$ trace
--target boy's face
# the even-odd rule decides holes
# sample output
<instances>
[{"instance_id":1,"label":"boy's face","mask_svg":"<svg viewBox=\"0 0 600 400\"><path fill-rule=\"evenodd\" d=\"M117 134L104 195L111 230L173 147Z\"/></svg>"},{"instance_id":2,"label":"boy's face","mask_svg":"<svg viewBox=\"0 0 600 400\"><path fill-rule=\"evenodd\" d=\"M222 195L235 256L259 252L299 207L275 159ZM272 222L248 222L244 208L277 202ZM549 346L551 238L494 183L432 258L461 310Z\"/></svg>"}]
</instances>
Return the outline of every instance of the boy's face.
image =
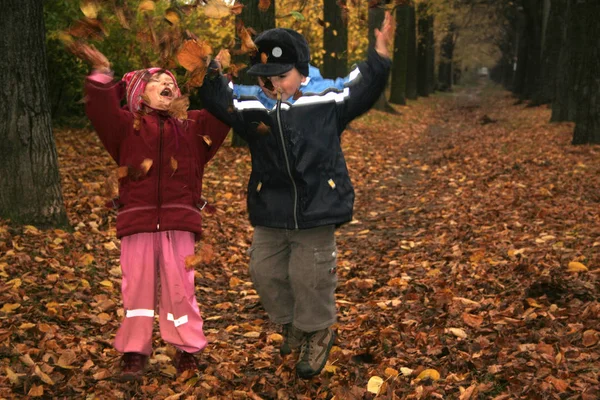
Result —
<instances>
[{"instance_id":1,"label":"boy's face","mask_svg":"<svg viewBox=\"0 0 600 400\"><path fill-rule=\"evenodd\" d=\"M167 110L175 97L175 84L172 78L166 73L153 74L145 87L144 94L149 101L149 106L155 109L163 110Z\"/></svg>"},{"instance_id":2,"label":"boy's face","mask_svg":"<svg viewBox=\"0 0 600 400\"><path fill-rule=\"evenodd\" d=\"M292 68L291 70L277 76L265 77L259 77L258 79L259 85L265 94L270 98L277 99L277 92L281 93L281 99L285 101L294 96L301 85L306 79L306 77L300 74L296 68ZM268 83L267 79L271 81L272 87Z\"/></svg>"}]
</instances>

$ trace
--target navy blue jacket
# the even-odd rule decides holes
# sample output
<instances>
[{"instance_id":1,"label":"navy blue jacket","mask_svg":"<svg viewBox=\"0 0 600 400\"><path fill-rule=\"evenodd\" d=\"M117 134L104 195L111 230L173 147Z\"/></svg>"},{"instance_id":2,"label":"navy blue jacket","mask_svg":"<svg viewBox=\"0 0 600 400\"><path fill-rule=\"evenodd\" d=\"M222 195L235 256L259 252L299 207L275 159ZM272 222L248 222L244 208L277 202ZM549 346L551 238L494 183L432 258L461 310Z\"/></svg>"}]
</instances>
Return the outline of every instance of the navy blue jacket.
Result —
<instances>
[{"instance_id":1,"label":"navy blue jacket","mask_svg":"<svg viewBox=\"0 0 600 400\"><path fill-rule=\"evenodd\" d=\"M258 86L232 85L224 77L206 78L200 92L205 107L214 115L233 128L248 143L252 158L252 170L248 185L247 202L251 225L289 229L304 229L327 225L339 225L352 220L354 192L340 144L341 135L349 122L369 110L383 92L389 73L391 61L378 55L372 48L366 61L359 63L347 77L334 80L324 79L315 67L310 67L309 76L300 88L303 95L295 100L279 101L268 98Z\"/></svg>"}]
</instances>

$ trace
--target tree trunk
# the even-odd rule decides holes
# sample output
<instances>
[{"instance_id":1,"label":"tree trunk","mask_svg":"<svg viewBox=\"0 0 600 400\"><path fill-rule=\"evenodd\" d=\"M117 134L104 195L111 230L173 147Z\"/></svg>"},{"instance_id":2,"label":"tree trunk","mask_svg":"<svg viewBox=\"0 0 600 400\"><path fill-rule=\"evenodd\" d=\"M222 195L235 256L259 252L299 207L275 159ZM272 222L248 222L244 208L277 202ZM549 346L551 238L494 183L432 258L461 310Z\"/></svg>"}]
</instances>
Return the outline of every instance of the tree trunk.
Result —
<instances>
[{"instance_id":1,"label":"tree trunk","mask_svg":"<svg viewBox=\"0 0 600 400\"><path fill-rule=\"evenodd\" d=\"M426 3L420 3L417 10L418 22L417 53L417 63L418 67L417 72L417 91L419 96L426 97L429 95L428 73L429 69L428 61L429 61L428 55L429 29L429 19L427 15L427 7Z\"/></svg>"},{"instance_id":2,"label":"tree trunk","mask_svg":"<svg viewBox=\"0 0 600 400\"><path fill-rule=\"evenodd\" d=\"M448 29L441 43L440 50L440 56L438 76L438 88L442 91L452 91L453 71L453 63L454 39L455 27L453 23L450 23Z\"/></svg>"},{"instance_id":3,"label":"tree trunk","mask_svg":"<svg viewBox=\"0 0 600 400\"><path fill-rule=\"evenodd\" d=\"M571 42L571 57L577 68L572 68L570 73L576 78L574 88L574 97L577 101L575 117L575 129L572 144L585 144L589 143L600 144L600 24L598 24L598 16L600 12L600 3L596 0L578 1L572 3L572 15L569 21L576 26L569 25L569 29L574 28Z\"/></svg>"},{"instance_id":4,"label":"tree trunk","mask_svg":"<svg viewBox=\"0 0 600 400\"><path fill-rule=\"evenodd\" d=\"M513 92L521 98L525 92L525 86L527 67L528 55L528 38L526 34L525 17L522 11L518 11L516 18L516 26L517 30L516 39L516 48L517 52L516 69L514 72L514 78L512 88Z\"/></svg>"},{"instance_id":5,"label":"tree trunk","mask_svg":"<svg viewBox=\"0 0 600 400\"><path fill-rule=\"evenodd\" d=\"M556 78L561 48L561 44L562 32L564 24L564 14L566 7L566 2L563 0L546 0L548 9L548 14L547 23L544 24L546 27L542 33L543 40L541 72L538 89L534 95L533 100L533 104L546 104L551 103L554 99L556 91Z\"/></svg>"},{"instance_id":6,"label":"tree trunk","mask_svg":"<svg viewBox=\"0 0 600 400\"><path fill-rule=\"evenodd\" d=\"M434 16L429 14L428 20L427 43L427 77L428 93L434 93L436 85L435 72L435 49L434 26Z\"/></svg>"},{"instance_id":7,"label":"tree trunk","mask_svg":"<svg viewBox=\"0 0 600 400\"><path fill-rule=\"evenodd\" d=\"M401 5L396 7L396 26L394 42L394 47L392 71L392 77L390 89L390 102L395 104L406 105L406 91L408 60L409 27L410 25L409 21L410 11L408 5Z\"/></svg>"},{"instance_id":8,"label":"tree trunk","mask_svg":"<svg viewBox=\"0 0 600 400\"><path fill-rule=\"evenodd\" d=\"M532 99L539 88L539 80L541 69L542 23L542 5L540 0L523 0L523 6L525 17L525 30L527 37L527 61L525 83L521 97L524 99Z\"/></svg>"},{"instance_id":9,"label":"tree trunk","mask_svg":"<svg viewBox=\"0 0 600 400\"><path fill-rule=\"evenodd\" d=\"M385 16L385 11L383 7L388 0L379 0L379 2L375 1L374 4L369 6L368 19L368 43L369 48L374 47L375 43L375 29L380 29ZM386 87L373 107L376 110L394 113L397 111L388 103L385 92L388 86L386 83Z\"/></svg>"},{"instance_id":10,"label":"tree trunk","mask_svg":"<svg viewBox=\"0 0 600 400\"><path fill-rule=\"evenodd\" d=\"M323 68L322 72L324 77L334 79L338 77L345 77L348 72L348 43L347 16L342 7L345 7L345 0L324 0L323 14L325 23L323 43L325 52L323 58Z\"/></svg>"},{"instance_id":11,"label":"tree trunk","mask_svg":"<svg viewBox=\"0 0 600 400\"><path fill-rule=\"evenodd\" d=\"M0 156L2 160L0 164L0 216L18 223L52 226L66 225L67 221L60 183L56 149L52 133L48 94L48 88L43 15L43 2L36 0L2 0L3 17L0 26L0 55L0 69L4 77L0 93L3 99L0 111Z\"/></svg>"},{"instance_id":12,"label":"tree trunk","mask_svg":"<svg viewBox=\"0 0 600 400\"><path fill-rule=\"evenodd\" d=\"M244 5L241 14L236 17L236 21L241 20L246 28L251 28L259 34L264 31L270 29L275 28L275 1L271 1L269 9L263 12L259 10L259 4L260 0L239 0L239 3ZM257 85L256 77L246 74L247 68L239 72L239 75L234 82L238 84ZM232 143L232 147L243 147L248 144L238 135L234 132ZM237 63L248 63L248 55L243 55L234 58Z\"/></svg>"},{"instance_id":13,"label":"tree trunk","mask_svg":"<svg viewBox=\"0 0 600 400\"><path fill-rule=\"evenodd\" d=\"M416 23L415 6L411 1L409 8L408 42L407 47L407 67L406 90L406 95L407 99L415 100L418 96L417 91L417 73L418 69L417 58L417 46Z\"/></svg>"},{"instance_id":14,"label":"tree trunk","mask_svg":"<svg viewBox=\"0 0 600 400\"><path fill-rule=\"evenodd\" d=\"M575 66L570 65L571 51L570 37L572 33L570 25L576 21L571 21L572 7L570 0L555 0L554 3L559 4L564 11L563 14L562 24L554 28L560 31L561 36L560 43L560 49L556 77L556 82L554 99L552 103L552 113L551 122L570 121L574 121L575 117L575 101L573 95L572 85L573 75L570 70Z\"/></svg>"}]
</instances>

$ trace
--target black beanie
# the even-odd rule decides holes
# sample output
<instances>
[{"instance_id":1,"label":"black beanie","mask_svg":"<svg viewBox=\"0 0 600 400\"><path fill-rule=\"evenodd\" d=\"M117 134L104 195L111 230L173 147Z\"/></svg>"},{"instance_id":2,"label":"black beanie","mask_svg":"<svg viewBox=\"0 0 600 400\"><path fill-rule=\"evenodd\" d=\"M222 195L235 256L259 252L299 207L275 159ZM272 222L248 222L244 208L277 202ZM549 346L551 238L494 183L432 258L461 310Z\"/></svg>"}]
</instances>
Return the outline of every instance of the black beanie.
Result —
<instances>
[{"instance_id":1,"label":"black beanie","mask_svg":"<svg viewBox=\"0 0 600 400\"><path fill-rule=\"evenodd\" d=\"M303 76L308 76L310 55L308 44L305 38L300 34L293 30L285 28L276 28L262 32L254 41L258 49L256 53L251 59L251 66L247 72L249 75L266 76L276 76L284 73L295 67Z\"/></svg>"}]
</instances>

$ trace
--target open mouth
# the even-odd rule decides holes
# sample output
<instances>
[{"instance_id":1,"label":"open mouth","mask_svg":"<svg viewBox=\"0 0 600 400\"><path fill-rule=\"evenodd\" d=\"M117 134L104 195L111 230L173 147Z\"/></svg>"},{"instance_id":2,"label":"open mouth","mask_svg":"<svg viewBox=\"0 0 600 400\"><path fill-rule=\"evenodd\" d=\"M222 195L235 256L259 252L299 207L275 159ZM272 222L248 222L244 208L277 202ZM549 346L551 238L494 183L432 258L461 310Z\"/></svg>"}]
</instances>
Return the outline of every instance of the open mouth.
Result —
<instances>
[{"instance_id":1,"label":"open mouth","mask_svg":"<svg viewBox=\"0 0 600 400\"><path fill-rule=\"evenodd\" d=\"M161 96L170 98L173 97L173 93L171 89L167 88L165 88L160 94Z\"/></svg>"}]
</instances>

